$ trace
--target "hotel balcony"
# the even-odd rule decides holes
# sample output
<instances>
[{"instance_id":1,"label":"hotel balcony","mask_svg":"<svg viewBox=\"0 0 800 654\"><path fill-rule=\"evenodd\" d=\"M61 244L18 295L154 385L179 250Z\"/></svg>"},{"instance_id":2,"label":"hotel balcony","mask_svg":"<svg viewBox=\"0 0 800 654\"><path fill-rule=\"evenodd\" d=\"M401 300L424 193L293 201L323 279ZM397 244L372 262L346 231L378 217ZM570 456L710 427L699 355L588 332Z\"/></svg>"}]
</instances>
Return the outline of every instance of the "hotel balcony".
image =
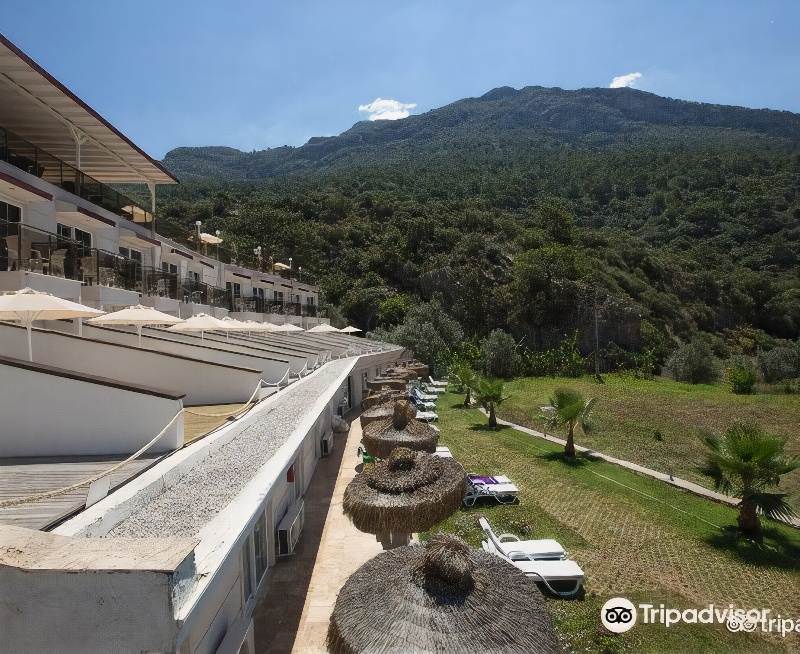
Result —
<instances>
[{"instance_id":1,"label":"hotel balcony","mask_svg":"<svg viewBox=\"0 0 800 654\"><path fill-rule=\"evenodd\" d=\"M137 205L131 198L96 180L38 147L19 137L12 132L0 126L0 161L4 161L21 170L88 201L121 217L151 228L153 219L151 213Z\"/></svg>"}]
</instances>

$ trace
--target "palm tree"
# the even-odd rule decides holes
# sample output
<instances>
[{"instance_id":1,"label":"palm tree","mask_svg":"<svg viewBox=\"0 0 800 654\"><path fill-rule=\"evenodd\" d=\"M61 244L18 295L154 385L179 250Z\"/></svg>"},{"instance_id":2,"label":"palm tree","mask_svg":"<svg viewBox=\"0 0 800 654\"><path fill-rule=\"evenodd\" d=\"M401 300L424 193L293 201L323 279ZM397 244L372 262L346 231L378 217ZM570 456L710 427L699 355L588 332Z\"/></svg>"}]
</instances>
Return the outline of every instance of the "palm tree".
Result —
<instances>
[{"instance_id":1,"label":"palm tree","mask_svg":"<svg viewBox=\"0 0 800 654\"><path fill-rule=\"evenodd\" d=\"M764 492L767 488L779 486L781 476L800 467L800 459L787 457L784 450L787 439L765 434L753 424L737 422L727 429L722 437L711 434L701 434L701 439L708 450L705 463L699 467L700 471L713 479L716 490L741 498L737 520L739 531L745 534L756 535L761 533L759 512L772 519L786 519L796 516L785 500L786 494Z\"/></svg>"},{"instance_id":2,"label":"palm tree","mask_svg":"<svg viewBox=\"0 0 800 654\"><path fill-rule=\"evenodd\" d=\"M560 388L555 390L550 400L546 420L553 428L564 425L568 425L568 435L564 452L567 457L575 457L574 434L575 425L579 424L586 435L591 432L590 417L591 410L595 402L594 398L586 401L581 393L572 389Z\"/></svg>"},{"instance_id":3,"label":"palm tree","mask_svg":"<svg viewBox=\"0 0 800 654\"><path fill-rule=\"evenodd\" d=\"M476 400L478 404L488 412L488 424L490 428L497 427L496 408L511 396L503 397L504 383L502 379L497 379L479 378L476 390Z\"/></svg>"},{"instance_id":4,"label":"palm tree","mask_svg":"<svg viewBox=\"0 0 800 654\"><path fill-rule=\"evenodd\" d=\"M469 407L471 403L471 392L477 381L476 375L473 369L468 363L465 362L460 364L451 370L451 375L455 377L461 385L462 389L465 393L464 406Z\"/></svg>"}]
</instances>

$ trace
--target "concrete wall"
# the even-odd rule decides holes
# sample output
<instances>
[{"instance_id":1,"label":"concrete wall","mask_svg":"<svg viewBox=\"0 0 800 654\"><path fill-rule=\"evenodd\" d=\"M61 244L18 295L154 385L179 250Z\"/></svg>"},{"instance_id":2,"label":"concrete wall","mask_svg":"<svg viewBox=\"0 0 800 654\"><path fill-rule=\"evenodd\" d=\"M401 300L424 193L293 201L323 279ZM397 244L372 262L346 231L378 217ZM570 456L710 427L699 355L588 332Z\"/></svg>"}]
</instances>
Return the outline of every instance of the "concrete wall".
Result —
<instances>
[{"instance_id":1,"label":"concrete wall","mask_svg":"<svg viewBox=\"0 0 800 654\"><path fill-rule=\"evenodd\" d=\"M34 329L32 333L32 345L34 360L39 363L169 392L185 395L184 404L188 406L198 405L243 403L250 399L260 382L260 371L250 368L234 368L178 356L169 356L163 353L131 346L123 346L58 332ZM0 325L0 355L21 359L27 359L27 334L24 328L8 325Z\"/></svg>"},{"instance_id":2,"label":"concrete wall","mask_svg":"<svg viewBox=\"0 0 800 654\"><path fill-rule=\"evenodd\" d=\"M348 376L360 378L361 371L394 360L397 351L353 359L353 367L345 372L322 393L284 444L259 470L231 503L212 519L197 535L199 542L194 551L198 582L177 609L176 618L181 626L175 644L180 654L236 653L247 638L252 645L252 615L256 600L245 601L243 556L251 556L250 544L255 526L261 515L265 515L269 549L269 566L259 587L269 582L271 569L276 563L274 537L277 526L292 502L305 494L318 461L320 436L331 429L331 416L336 414ZM182 450L146 472L136 480L58 528L56 532L81 538L87 535L99 536L107 532L141 505L138 495L149 496L148 502L165 486L170 485L186 474L205 456L209 456L258 420L267 420L271 404L280 401L280 393L267 400L249 415L210 437ZM295 482L287 482L287 469L295 465ZM275 606L275 617L279 620L280 606ZM91 598L87 598L86 606L91 606Z\"/></svg>"},{"instance_id":3,"label":"concrete wall","mask_svg":"<svg viewBox=\"0 0 800 654\"><path fill-rule=\"evenodd\" d=\"M135 452L157 435L182 409L181 399L173 399L108 386L100 382L84 381L16 367L0 362L0 414L2 421L0 444L0 457L96 455L105 454L126 454ZM174 450L183 444L183 419L180 415L150 451L161 452Z\"/></svg>"},{"instance_id":4,"label":"concrete wall","mask_svg":"<svg viewBox=\"0 0 800 654\"><path fill-rule=\"evenodd\" d=\"M145 329L142 338L142 348L158 352L163 352L193 359L198 361L258 370L262 380L268 383L275 383L285 375L289 363L288 359L277 357L254 356L228 350L211 341L207 343L199 338L171 332L149 330ZM132 346L136 346L138 341L136 333L115 328L104 328L91 326L84 323L82 332L85 337L106 342ZM46 327L74 331L70 325L48 322Z\"/></svg>"}]
</instances>

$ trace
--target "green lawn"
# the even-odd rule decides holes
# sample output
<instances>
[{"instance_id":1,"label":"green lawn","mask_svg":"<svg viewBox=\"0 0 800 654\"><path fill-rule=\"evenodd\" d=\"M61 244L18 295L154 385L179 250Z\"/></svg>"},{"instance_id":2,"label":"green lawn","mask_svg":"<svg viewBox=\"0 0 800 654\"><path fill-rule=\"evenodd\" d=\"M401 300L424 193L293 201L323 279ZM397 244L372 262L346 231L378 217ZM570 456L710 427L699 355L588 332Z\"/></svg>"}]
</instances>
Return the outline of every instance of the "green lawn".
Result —
<instances>
[{"instance_id":1,"label":"green lawn","mask_svg":"<svg viewBox=\"0 0 800 654\"><path fill-rule=\"evenodd\" d=\"M580 457L575 464L564 463L558 446L507 428L488 430L485 415L460 407L461 397L449 393L436 402L442 441L469 472L508 475L520 488L521 504L512 506L486 505L462 510L436 528L456 533L478 547L481 539L478 517L485 514L498 532L513 532L522 537L557 538L586 572L586 601L548 600L548 606L557 629L572 652L782 652L800 648L800 637L783 639L728 632L724 627L708 625L639 626L618 637L600 633L600 606L612 596L623 596L637 602L662 603L680 609L701 608L710 602L727 607L730 602L741 608L767 608L797 618L800 581L800 531L769 523L764 541L760 546L735 537L735 510L601 461Z\"/></svg>"},{"instance_id":2,"label":"green lawn","mask_svg":"<svg viewBox=\"0 0 800 654\"><path fill-rule=\"evenodd\" d=\"M705 451L697 436L697 429L703 429L720 433L735 420L751 421L767 432L789 437L787 450L791 454L800 456L800 437L797 432L800 421L800 398L796 395L777 394L733 395L727 385L695 385L660 379L640 381L629 376L607 375L604 384L597 383L593 377L577 379L522 378L506 384L506 393L512 396L500 408L498 416L514 423L541 430L544 424L538 418L541 406L549 404L549 398L555 388L561 386L574 388L588 397L598 398L593 413L595 425L591 436L576 432L576 443L616 457L634 462L665 473L673 469L676 476L710 487L710 480L696 471L696 466ZM790 494L790 502L800 513L800 469L782 478L781 490ZM557 435L566 436L565 430L560 430Z\"/></svg>"}]
</instances>

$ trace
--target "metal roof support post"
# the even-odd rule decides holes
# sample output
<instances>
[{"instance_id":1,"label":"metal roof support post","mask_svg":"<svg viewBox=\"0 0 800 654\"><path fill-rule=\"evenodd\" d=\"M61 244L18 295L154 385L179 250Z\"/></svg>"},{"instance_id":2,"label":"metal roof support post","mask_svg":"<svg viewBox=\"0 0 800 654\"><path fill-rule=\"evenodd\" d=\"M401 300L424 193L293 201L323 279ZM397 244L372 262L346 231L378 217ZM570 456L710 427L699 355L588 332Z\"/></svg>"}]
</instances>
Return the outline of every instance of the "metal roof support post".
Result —
<instances>
[{"instance_id":1,"label":"metal roof support post","mask_svg":"<svg viewBox=\"0 0 800 654\"><path fill-rule=\"evenodd\" d=\"M80 172L81 168L81 146L87 141L88 137L85 133L80 130L71 123L67 123L76 146L76 153L75 157L76 163L76 167Z\"/></svg>"},{"instance_id":2,"label":"metal roof support post","mask_svg":"<svg viewBox=\"0 0 800 654\"><path fill-rule=\"evenodd\" d=\"M154 181L147 181L147 186L150 192L151 198L151 236L155 237L156 206L156 185Z\"/></svg>"}]
</instances>

